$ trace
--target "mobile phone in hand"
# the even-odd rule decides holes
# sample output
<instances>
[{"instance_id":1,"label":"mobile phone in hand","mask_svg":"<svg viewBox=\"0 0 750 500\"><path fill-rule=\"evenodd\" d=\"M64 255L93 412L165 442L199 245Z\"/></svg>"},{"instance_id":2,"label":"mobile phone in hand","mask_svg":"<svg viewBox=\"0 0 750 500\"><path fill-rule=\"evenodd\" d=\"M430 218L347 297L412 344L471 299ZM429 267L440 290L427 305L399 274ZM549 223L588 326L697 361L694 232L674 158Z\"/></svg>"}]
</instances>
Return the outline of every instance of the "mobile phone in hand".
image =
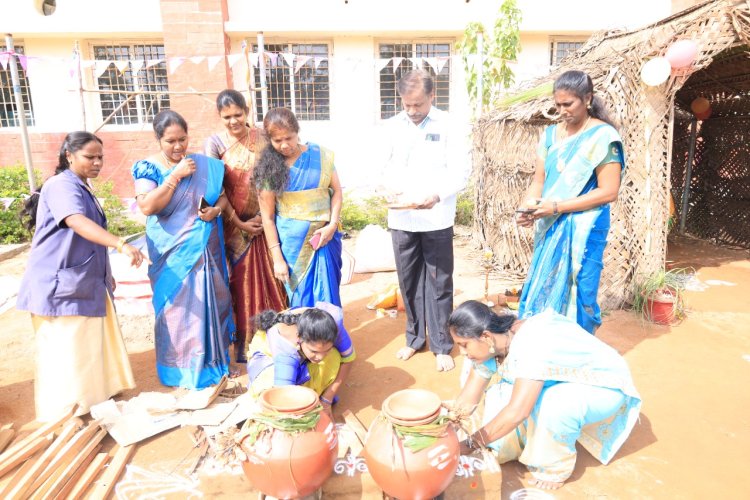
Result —
<instances>
[{"instance_id":1,"label":"mobile phone in hand","mask_svg":"<svg viewBox=\"0 0 750 500\"><path fill-rule=\"evenodd\" d=\"M321 237L320 233L316 233L310 238L309 243L312 247L312 248L317 250L320 242L320 237Z\"/></svg>"},{"instance_id":2,"label":"mobile phone in hand","mask_svg":"<svg viewBox=\"0 0 750 500\"><path fill-rule=\"evenodd\" d=\"M200 211L211 206L205 198L206 197L201 196L200 201L199 199L198 210Z\"/></svg>"},{"instance_id":3,"label":"mobile phone in hand","mask_svg":"<svg viewBox=\"0 0 750 500\"><path fill-rule=\"evenodd\" d=\"M518 209L514 211L518 214L531 214L535 212L536 210L536 208L526 208L524 209Z\"/></svg>"}]
</instances>

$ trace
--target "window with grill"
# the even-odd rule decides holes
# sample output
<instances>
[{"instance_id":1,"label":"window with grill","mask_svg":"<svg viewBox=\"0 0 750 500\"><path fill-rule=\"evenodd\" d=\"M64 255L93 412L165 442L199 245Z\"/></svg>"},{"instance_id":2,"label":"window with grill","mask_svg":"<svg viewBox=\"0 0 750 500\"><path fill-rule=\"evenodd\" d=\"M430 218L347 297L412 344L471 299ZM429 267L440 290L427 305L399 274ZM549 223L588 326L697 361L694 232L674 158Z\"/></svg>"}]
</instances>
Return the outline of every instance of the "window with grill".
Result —
<instances>
[{"instance_id":1,"label":"window with grill","mask_svg":"<svg viewBox=\"0 0 750 500\"><path fill-rule=\"evenodd\" d=\"M407 72L414 69L424 69L433 76L435 87L435 98L432 105L444 111L449 111L451 43L402 42L398 43L379 43L379 59L404 58L394 73L394 61L390 61L379 73L380 111L380 118L385 119L395 115L401 110L401 103L397 88L397 82ZM423 61L421 68L417 67L412 59L417 58L448 58L438 75L435 69Z\"/></svg>"},{"instance_id":2,"label":"window with grill","mask_svg":"<svg viewBox=\"0 0 750 500\"><path fill-rule=\"evenodd\" d=\"M330 119L329 56L327 44L282 43L284 44L268 44L264 46L266 52L274 54L273 59L266 58L266 84L269 109L277 107L285 107L291 109L299 120L321 121ZM263 116L261 92L256 92L257 119L261 121ZM281 54L290 53L295 55L295 62L290 66ZM260 73L256 69L254 79L256 88L260 87ZM310 57L296 72L295 70L301 61L300 57ZM258 48L256 44L253 48L257 53Z\"/></svg>"},{"instance_id":3,"label":"window with grill","mask_svg":"<svg viewBox=\"0 0 750 500\"><path fill-rule=\"evenodd\" d=\"M17 127L21 125L19 118L19 113L16 106L10 67L4 68L0 64L0 127ZM16 61L19 77L22 99L25 112L26 126L33 126L34 122L33 109L28 80L22 66ZM15 46L14 51L19 54L24 54L23 46Z\"/></svg>"},{"instance_id":4,"label":"window with grill","mask_svg":"<svg viewBox=\"0 0 750 500\"><path fill-rule=\"evenodd\" d=\"M105 92L99 94L102 119L106 119L114 112L108 123L117 124L136 124L153 122L153 116L162 109L169 108L168 81L164 46L155 44L131 44L127 45L93 45L94 60L113 62L97 80L98 89ZM129 61L122 71L115 65L114 61Z\"/></svg>"},{"instance_id":5,"label":"window with grill","mask_svg":"<svg viewBox=\"0 0 750 500\"><path fill-rule=\"evenodd\" d=\"M550 66L558 66L562 60L569 55L575 52L585 44L586 40L552 40L550 47Z\"/></svg>"}]
</instances>

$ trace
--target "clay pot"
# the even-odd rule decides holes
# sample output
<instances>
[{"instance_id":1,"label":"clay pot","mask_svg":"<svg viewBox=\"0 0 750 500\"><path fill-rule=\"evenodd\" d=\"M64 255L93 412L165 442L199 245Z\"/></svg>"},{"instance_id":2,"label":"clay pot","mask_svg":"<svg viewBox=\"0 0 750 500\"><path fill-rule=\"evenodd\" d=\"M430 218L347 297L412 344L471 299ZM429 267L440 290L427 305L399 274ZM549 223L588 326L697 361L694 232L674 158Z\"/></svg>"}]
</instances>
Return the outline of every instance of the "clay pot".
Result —
<instances>
[{"instance_id":1,"label":"clay pot","mask_svg":"<svg viewBox=\"0 0 750 500\"><path fill-rule=\"evenodd\" d=\"M444 433L430 446L415 453L405 446L394 430L393 423L406 427L434 423L440 417L440 400L437 395L428 391L417 389L407 389L393 394L384 401L381 413L370 426L362 453L371 475L380 488L389 496L403 500L431 499L440 495L449 485L455 475L459 458L459 442L453 426L449 424Z\"/></svg>"},{"instance_id":2,"label":"clay pot","mask_svg":"<svg viewBox=\"0 0 750 500\"><path fill-rule=\"evenodd\" d=\"M240 445L248 459L242 463L243 469L251 484L266 495L281 499L292 499L307 496L318 490L333 472L338 452L338 441L334 423L327 412L321 412L319 420L311 431L290 433L269 427L267 431L262 432L254 444L248 446L246 437ZM311 389L300 386L283 386L268 389L260 395L259 400L265 411L278 413L287 416L304 415L318 408L318 395Z\"/></svg>"},{"instance_id":3,"label":"clay pot","mask_svg":"<svg viewBox=\"0 0 750 500\"><path fill-rule=\"evenodd\" d=\"M645 318L652 322L663 325L669 325L673 323L675 319L675 310L677 298L668 290L664 290L652 294L646 298L644 308Z\"/></svg>"}]
</instances>

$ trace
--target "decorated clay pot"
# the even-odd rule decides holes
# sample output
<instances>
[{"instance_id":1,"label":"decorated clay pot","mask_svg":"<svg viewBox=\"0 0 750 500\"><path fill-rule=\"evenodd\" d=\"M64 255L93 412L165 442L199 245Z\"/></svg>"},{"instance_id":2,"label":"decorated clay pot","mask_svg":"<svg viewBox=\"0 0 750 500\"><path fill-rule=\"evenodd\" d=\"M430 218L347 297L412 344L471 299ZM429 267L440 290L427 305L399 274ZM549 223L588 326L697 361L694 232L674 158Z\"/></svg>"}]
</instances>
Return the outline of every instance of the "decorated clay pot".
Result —
<instances>
[{"instance_id":1,"label":"decorated clay pot","mask_svg":"<svg viewBox=\"0 0 750 500\"><path fill-rule=\"evenodd\" d=\"M664 325L670 325L676 320L675 311L677 299L671 291L667 290L663 290L647 297L644 308L646 318L654 323Z\"/></svg>"},{"instance_id":2,"label":"decorated clay pot","mask_svg":"<svg viewBox=\"0 0 750 500\"><path fill-rule=\"evenodd\" d=\"M338 450L338 442L335 426L328 413L323 411L315 391L301 386L284 386L267 389L258 398L264 411L249 418L242 429L243 437L240 445L248 460L241 463L245 473L252 485L266 495L281 499L292 499L307 496L319 489L333 472Z\"/></svg>"},{"instance_id":3,"label":"decorated clay pot","mask_svg":"<svg viewBox=\"0 0 750 500\"><path fill-rule=\"evenodd\" d=\"M428 391L417 389L408 389L394 393L384 401L380 414L370 426L364 447L363 454L372 478L387 495L402 500L431 499L441 494L449 485L455 475L459 458L459 442L452 424L440 415L440 400L438 396Z\"/></svg>"}]
</instances>

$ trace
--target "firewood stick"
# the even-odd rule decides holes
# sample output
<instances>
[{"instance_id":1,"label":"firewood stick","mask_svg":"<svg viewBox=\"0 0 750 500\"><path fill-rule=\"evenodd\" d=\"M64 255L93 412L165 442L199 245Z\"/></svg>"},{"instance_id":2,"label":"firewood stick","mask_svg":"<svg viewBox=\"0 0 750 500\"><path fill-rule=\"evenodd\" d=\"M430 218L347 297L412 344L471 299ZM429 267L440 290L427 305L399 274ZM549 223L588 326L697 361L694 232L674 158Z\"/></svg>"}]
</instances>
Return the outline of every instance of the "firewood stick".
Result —
<instances>
[{"instance_id":1,"label":"firewood stick","mask_svg":"<svg viewBox=\"0 0 750 500\"><path fill-rule=\"evenodd\" d=\"M77 430L83 423L81 419L77 418L73 418L68 421L57 438L44 452L13 489L4 493L2 496L6 499L21 499L29 492L32 485L53 459L55 456L73 436Z\"/></svg>"},{"instance_id":2,"label":"firewood stick","mask_svg":"<svg viewBox=\"0 0 750 500\"><path fill-rule=\"evenodd\" d=\"M66 463L74 457L100 429L98 422L91 422L88 426L84 428L71 438L56 455L39 476L35 478L29 491L33 492L40 488L49 478L59 472L64 468Z\"/></svg>"},{"instance_id":3,"label":"firewood stick","mask_svg":"<svg viewBox=\"0 0 750 500\"><path fill-rule=\"evenodd\" d=\"M130 445L125 447L118 447L114 457L104 473L94 486L88 498L97 499L107 499L113 490L123 469L130 459L135 451L136 445Z\"/></svg>"},{"instance_id":4,"label":"firewood stick","mask_svg":"<svg viewBox=\"0 0 750 500\"><path fill-rule=\"evenodd\" d=\"M0 467L0 478L32 456L38 451L47 447L51 443L54 438L54 434L49 434L46 436L41 436L29 443L4 462Z\"/></svg>"},{"instance_id":5,"label":"firewood stick","mask_svg":"<svg viewBox=\"0 0 750 500\"><path fill-rule=\"evenodd\" d=\"M64 500L75 487L81 476L85 473L89 466L98 455L103 445L98 444L83 458L80 464L66 482L58 494L54 496L54 500ZM105 452L104 455L108 455Z\"/></svg>"},{"instance_id":6,"label":"firewood stick","mask_svg":"<svg viewBox=\"0 0 750 500\"><path fill-rule=\"evenodd\" d=\"M66 498L72 500L76 500L82 497L89 488L92 482L98 477L102 470L110 459L109 454L104 452L98 454L88 466L83 474L72 489L67 493Z\"/></svg>"},{"instance_id":7,"label":"firewood stick","mask_svg":"<svg viewBox=\"0 0 750 500\"><path fill-rule=\"evenodd\" d=\"M64 411L59 417L52 421L45 424L35 431L30 434L20 441L12 446L1 455L0 456L0 467L3 462L9 459L30 442L35 441L37 438L45 436L52 432L73 416L79 405L73 405Z\"/></svg>"},{"instance_id":8,"label":"firewood stick","mask_svg":"<svg viewBox=\"0 0 750 500\"><path fill-rule=\"evenodd\" d=\"M5 428L0 430L0 454L4 450L16 435L16 431L12 428Z\"/></svg>"},{"instance_id":9,"label":"firewood stick","mask_svg":"<svg viewBox=\"0 0 750 500\"><path fill-rule=\"evenodd\" d=\"M52 499L61 491L65 484L85 460L92 451L96 448L107 433L106 429L100 429L93 438L83 444L86 445L76 453L74 448L69 451L61 462L60 466L40 488L35 491L31 498L34 499Z\"/></svg>"},{"instance_id":10,"label":"firewood stick","mask_svg":"<svg viewBox=\"0 0 750 500\"><path fill-rule=\"evenodd\" d=\"M19 467L18 471L13 475L5 486L0 493L0 498L6 498L7 493L16 486L25 475L28 470L34 465L36 461L35 457L31 457Z\"/></svg>"}]
</instances>

